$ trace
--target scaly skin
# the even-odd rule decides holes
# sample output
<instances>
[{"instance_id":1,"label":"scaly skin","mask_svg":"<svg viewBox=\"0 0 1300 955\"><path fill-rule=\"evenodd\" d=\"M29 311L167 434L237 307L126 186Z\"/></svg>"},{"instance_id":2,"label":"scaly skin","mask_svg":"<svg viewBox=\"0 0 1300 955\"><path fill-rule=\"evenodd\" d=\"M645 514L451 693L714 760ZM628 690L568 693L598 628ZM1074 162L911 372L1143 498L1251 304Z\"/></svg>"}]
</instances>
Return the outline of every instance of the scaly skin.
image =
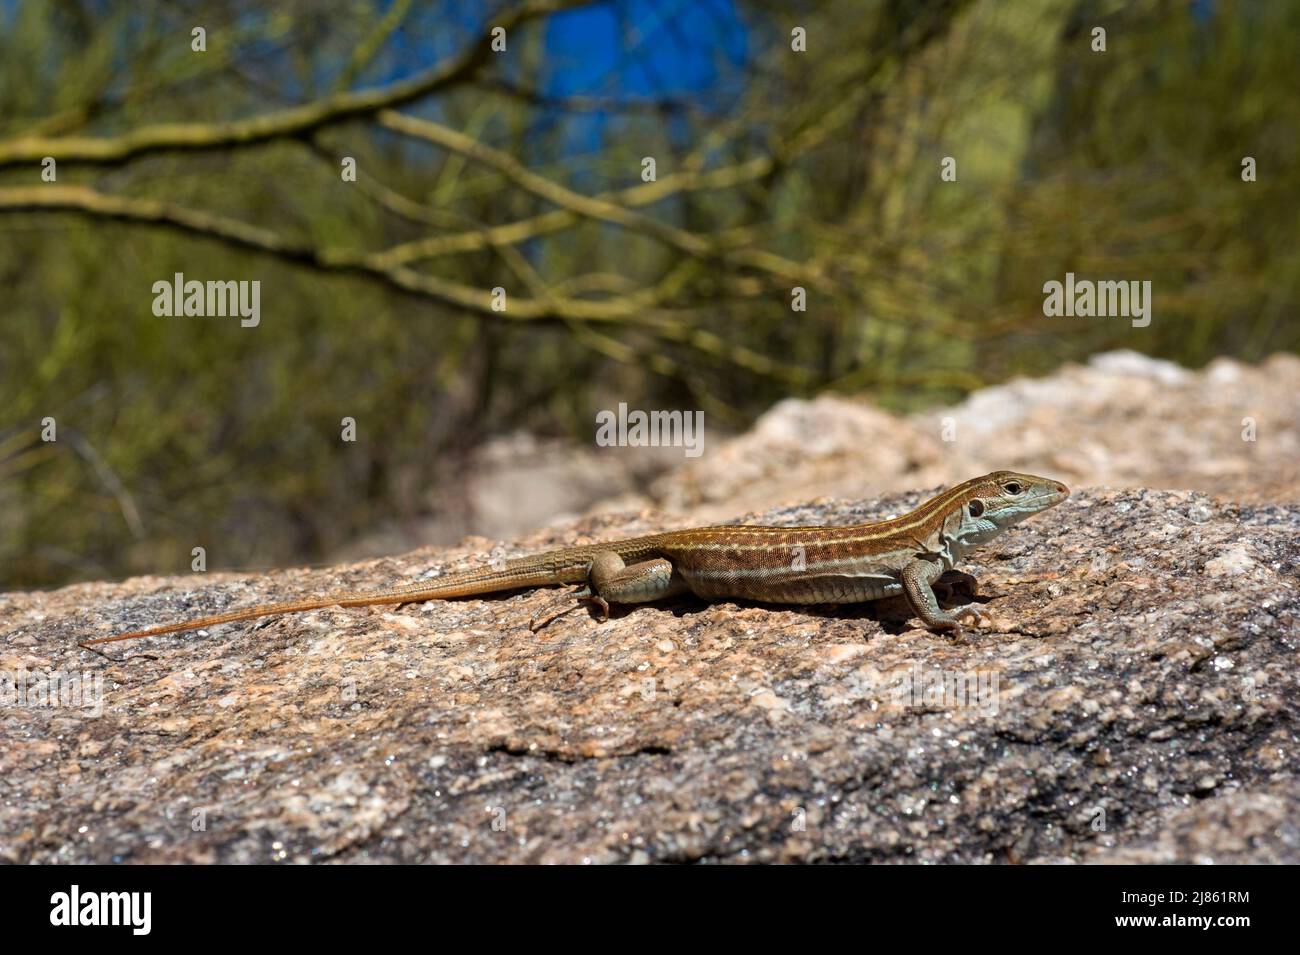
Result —
<instances>
[{"instance_id":1,"label":"scaly skin","mask_svg":"<svg viewBox=\"0 0 1300 955\"><path fill-rule=\"evenodd\" d=\"M83 647L203 628L233 622L335 606L345 607L416 602L562 584L582 584L570 597L594 602L607 612L609 603L642 603L689 592L709 600L739 598L778 604L850 603L904 594L917 617L933 631L959 631L962 618L980 616L972 607L953 613L941 610L933 590L934 583L973 547L989 542L1011 526L1068 498L1069 490L1056 480L1008 471L997 471L955 486L900 517L876 523L841 526L780 527L729 525L700 528L562 549L508 561L504 567L469 570L418 583L369 592L340 592L300 601L272 604L85 641Z\"/></svg>"}]
</instances>

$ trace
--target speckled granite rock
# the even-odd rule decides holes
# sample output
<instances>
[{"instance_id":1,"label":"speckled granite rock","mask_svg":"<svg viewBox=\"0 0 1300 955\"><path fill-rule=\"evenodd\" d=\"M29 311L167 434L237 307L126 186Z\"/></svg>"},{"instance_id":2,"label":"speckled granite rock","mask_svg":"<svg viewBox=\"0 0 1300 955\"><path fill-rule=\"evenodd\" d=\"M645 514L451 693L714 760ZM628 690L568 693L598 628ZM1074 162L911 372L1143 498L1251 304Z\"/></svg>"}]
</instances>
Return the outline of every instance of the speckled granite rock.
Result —
<instances>
[{"instance_id":1,"label":"speckled granite rock","mask_svg":"<svg viewBox=\"0 0 1300 955\"><path fill-rule=\"evenodd\" d=\"M966 567L979 575L993 626L957 643L912 627L901 605L812 610L688 602L624 609L602 626L584 611L565 615L536 637L525 626L550 592L367 610L334 609L112 648L117 663L74 647L79 638L327 587L376 585L448 563L654 529L656 520L603 518L492 550L483 542L319 572L293 571L259 577L151 578L0 597L0 671L103 675L102 710L42 703L38 691L0 704L0 859L17 862L519 861L1299 862L1296 643L1300 639L1299 506L1234 506L1189 492L1084 490L1050 514L1012 530ZM868 505L827 504L763 514L770 523L844 522L880 517L916 502L917 495Z\"/></svg>"}]
</instances>

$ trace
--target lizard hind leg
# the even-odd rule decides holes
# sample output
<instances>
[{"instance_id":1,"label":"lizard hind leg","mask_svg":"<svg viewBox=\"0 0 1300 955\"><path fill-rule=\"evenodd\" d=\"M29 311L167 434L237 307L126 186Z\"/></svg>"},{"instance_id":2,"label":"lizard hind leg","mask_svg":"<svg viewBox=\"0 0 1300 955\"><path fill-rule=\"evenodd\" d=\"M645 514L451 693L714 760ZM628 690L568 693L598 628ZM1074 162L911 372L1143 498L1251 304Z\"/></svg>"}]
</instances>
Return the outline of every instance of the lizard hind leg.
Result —
<instances>
[{"instance_id":1,"label":"lizard hind leg","mask_svg":"<svg viewBox=\"0 0 1300 955\"><path fill-rule=\"evenodd\" d=\"M608 619L610 603L623 604L650 602L690 590L680 576L674 576L672 563L665 559L655 559L628 565L616 552L604 551L593 556L587 584L548 603L530 622L530 629L535 632L543 626L576 608L580 602L594 603L600 610L601 623ZM576 601L571 605L555 613L549 612L570 600Z\"/></svg>"},{"instance_id":2,"label":"lizard hind leg","mask_svg":"<svg viewBox=\"0 0 1300 955\"><path fill-rule=\"evenodd\" d=\"M648 560L627 566L618 554L611 552L600 552L593 560L589 576L591 592L609 603L639 603L650 602L678 594L689 589L680 576L675 574L671 561L661 558Z\"/></svg>"}]
</instances>

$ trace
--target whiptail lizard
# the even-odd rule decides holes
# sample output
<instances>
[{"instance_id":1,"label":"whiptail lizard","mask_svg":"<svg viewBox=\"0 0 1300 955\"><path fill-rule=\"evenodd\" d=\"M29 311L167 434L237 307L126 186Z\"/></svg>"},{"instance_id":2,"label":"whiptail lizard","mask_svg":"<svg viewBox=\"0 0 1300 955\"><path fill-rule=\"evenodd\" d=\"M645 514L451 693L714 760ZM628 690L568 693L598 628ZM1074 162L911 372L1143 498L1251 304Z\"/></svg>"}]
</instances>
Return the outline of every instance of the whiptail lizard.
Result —
<instances>
[{"instance_id":1,"label":"whiptail lizard","mask_svg":"<svg viewBox=\"0 0 1300 955\"><path fill-rule=\"evenodd\" d=\"M964 616L980 617L969 605L953 613L941 609L932 586L969 550L994 538L1013 525L1068 498L1069 490L1056 480L1008 471L997 471L952 487L903 516L875 523L840 526L787 527L728 525L676 531L612 542L571 547L507 561L504 565L456 572L443 577L371 592L338 592L292 602L267 604L82 642L88 646L204 628L226 623L330 607L407 603L561 584L581 584L569 597L596 603L606 618L610 604L635 604L690 593L705 599L738 598L777 604L853 603L904 594L916 616L933 631L957 631ZM531 623L537 630L540 614Z\"/></svg>"}]
</instances>

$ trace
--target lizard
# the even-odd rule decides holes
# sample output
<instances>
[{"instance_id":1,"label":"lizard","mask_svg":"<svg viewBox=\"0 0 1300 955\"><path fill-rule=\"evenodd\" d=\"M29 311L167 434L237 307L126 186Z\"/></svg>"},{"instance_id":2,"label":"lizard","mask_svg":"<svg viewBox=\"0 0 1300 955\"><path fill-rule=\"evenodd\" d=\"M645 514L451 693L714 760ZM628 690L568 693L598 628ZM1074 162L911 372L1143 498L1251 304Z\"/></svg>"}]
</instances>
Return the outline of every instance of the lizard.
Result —
<instances>
[{"instance_id":1,"label":"lizard","mask_svg":"<svg viewBox=\"0 0 1300 955\"><path fill-rule=\"evenodd\" d=\"M82 647L207 628L221 624L324 608L408 603L569 584L577 588L562 599L594 602L607 620L610 604L638 604L690 593L707 600L734 598L774 604L854 603L904 595L917 618L931 631L960 633L963 620L982 617L977 609L966 605L953 612L941 609L933 587L962 556L1023 520L1066 500L1070 490L1054 479L1001 470L956 485L899 517L872 523L830 526L718 525L564 548L386 589L336 592L290 602L266 604L81 642ZM975 578L960 574L973 591ZM536 632L541 612L529 624Z\"/></svg>"}]
</instances>

